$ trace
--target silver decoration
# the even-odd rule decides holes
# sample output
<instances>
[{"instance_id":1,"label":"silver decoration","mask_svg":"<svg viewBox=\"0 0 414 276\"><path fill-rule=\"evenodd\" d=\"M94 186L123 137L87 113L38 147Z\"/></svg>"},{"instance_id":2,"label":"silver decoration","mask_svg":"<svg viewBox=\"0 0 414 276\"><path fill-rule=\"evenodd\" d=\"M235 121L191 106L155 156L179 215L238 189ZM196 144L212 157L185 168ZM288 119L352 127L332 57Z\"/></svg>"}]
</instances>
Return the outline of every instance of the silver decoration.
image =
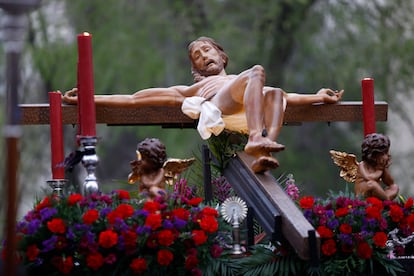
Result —
<instances>
[{"instance_id":1,"label":"silver decoration","mask_svg":"<svg viewBox=\"0 0 414 276\"><path fill-rule=\"evenodd\" d=\"M243 253L240 244L240 223L246 218L247 212L247 205L243 200L238 197L234 196L226 199L223 203L221 207L221 213L225 221L232 224L233 230L233 247L232 254L239 255Z\"/></svg>"},{"instance_id":2,"label":"silver decoration","mask_svg":"<svg viewBox=\"0 0 414 276\"><path fill-rule=\"evenodd\" d=\"M61 198L64 197L65 191L64 193L64 189L66 185L68 182L68 180L64 179L52 179L54 180L49 180L48 179L47 184L52 188L53 194Z\"/></svg>"},{"instance_id":3,"label":"silver decoration","mask_svg":"<svg viewBox=\"0 0 414 276\"><path fill-rule=\"evenodd\" d=\"M96 172L96 168L99 162L99 159L96 153L97 137L91 136L82 136L78 139L80 139L80 144L83 149L84 153L82 159L82 163L85 168L87 172L87 176L86 177L83 184L82 191L83 195L88 195L99 192L99 187L97 179L95 174Z\"/></svg>"},{"instance_id":4,"label":"silver decoration","mask_svg":"<svg viewBox=\"0 0 414 276\"><path fill-rule=\"evenodd\" d=\"M400 246L404 248L408 244L414 241L414 233L406 237L398 237L398 235L399 229L395 228L395 229L391 231L388 233L389 239L386 243L386 246L388 250L389 254L393 258L398 258L400 257L395 257L394 251L396 246ZM405 259L409 256L404 256Z\"/></svg>"}]
</instances>

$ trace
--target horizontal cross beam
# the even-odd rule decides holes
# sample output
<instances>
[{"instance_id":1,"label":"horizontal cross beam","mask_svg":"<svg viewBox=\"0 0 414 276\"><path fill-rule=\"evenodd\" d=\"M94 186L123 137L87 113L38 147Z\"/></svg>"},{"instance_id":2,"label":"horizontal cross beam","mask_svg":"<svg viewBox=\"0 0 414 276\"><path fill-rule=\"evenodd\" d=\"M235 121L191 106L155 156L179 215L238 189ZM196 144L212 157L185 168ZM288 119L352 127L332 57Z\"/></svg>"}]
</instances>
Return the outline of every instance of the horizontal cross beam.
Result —
<instances>
[{"instance_id":1,"label":"horizontal cross beam","mask_svg":"<svg viewBox=\"0 0 414 276\"><path fill-rule=\"evenodd\" d=\"M180 107L156 106L149 106L136 108L126 107L118 107L96 106L96 120L97 124L117 125L160 125L170 127L195 128L196 122L182 113ZM356 101L348 101L335 104L317 104L302 106L288 106L284 116L284 122L288 124L292 123L311 122L352 122L363 121L363 107L362 102ZM49 104L22 104L20 107L22 115L21 120L21 124L26 125L36 125L49 124ZM62 116L63 124L78 124L78 111L76 105L72 105L62 104ZM376 121L387 121L388 103L379 101L375 103L375 113Z\"/></svg>"}]
</instances>

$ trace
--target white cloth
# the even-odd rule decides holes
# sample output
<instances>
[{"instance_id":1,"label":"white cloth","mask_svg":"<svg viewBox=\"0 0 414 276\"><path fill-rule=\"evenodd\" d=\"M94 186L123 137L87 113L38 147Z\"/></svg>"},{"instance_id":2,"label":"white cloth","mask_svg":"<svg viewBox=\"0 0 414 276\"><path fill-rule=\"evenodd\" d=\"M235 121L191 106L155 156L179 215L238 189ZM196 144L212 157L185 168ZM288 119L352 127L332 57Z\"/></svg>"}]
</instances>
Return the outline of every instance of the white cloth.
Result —
<instances>
[{"instance_id":1,"label":"white cloth","mask_svg":"<svg viewBox=\"0 0 414 276\"><path fill-rule=\"evenodd\" d=\"M205 140L211 137L211 134L218 135L225 129L245 134L249 134L245 112L243 111L239 113L230 115L222 115L220 109L212 103L206 100L205 98L197 96L185 98L181 107L183 113L193 119L199 119L197 129L201 137ZM286 98L283 98L283 110L286 111L287 102Z\"/></svg>"},{"instance_id":2,"label":"white cloth","mask_svg":"<svg viewBox=\"0 0 414 276\"><path fill-rule=\"evenodd\" d=\"M181 107L183 113L193 119L199 119L197 129L202 139L206 140L211 137L211 134L218 135L224 130L225 124L222 118L222 114L220 110L212 103L208 101L203 97L193 96L185 99Z\"/></svg>"}]
</instances>

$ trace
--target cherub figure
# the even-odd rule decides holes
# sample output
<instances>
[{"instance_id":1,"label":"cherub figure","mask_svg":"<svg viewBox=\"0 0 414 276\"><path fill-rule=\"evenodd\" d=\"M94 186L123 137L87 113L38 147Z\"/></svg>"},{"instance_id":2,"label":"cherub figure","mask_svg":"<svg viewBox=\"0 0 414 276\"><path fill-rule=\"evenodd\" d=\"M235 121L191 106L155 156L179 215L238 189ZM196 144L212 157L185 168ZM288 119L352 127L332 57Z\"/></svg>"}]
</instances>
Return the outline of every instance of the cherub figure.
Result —
<instances>
[{"instance_id":1,"label":"cherub figure","mask_svg":"<svg viewBox=\"0 0 414 276\"><path fill-rule=\"evenodd\" d=\"M268 170L277 168L280 163L271 154L284 150L285 146L276 142L283 123L283 116L286 105L308 105L316 103L336 103L341 100L343 92L327 88L323 88L312 94L287 93L279 88L265 86L265 71L262 65L255 65L236 75L227 74L225 70L229 59L222 46L210 37L200 37L189 44L188 53L191 64L191 69L194 79L194 85L179 85L163 88L150 88L141 90L131 95L120 94L114 95L95 95L95 105L129 107L152 106L181 106L182 111L191 118L199 120L197 129L203 139L208 139L212 133L218 135L224 128L228 129L241 122L248 135L248 140L244 150L248 154L256 157L251 168L256 173L260 173ZM65 93L63 97L64 102L71 104L77 104L77 92L76 88ZM236 118L236 120L230 120L229 117Z\"/></svg>"},{"instance_id":2,"label":"cherub figure","mask_svg":"<svg viewBox=\"0 0 414 276\"><path fill-rule=\"evenodd\" d=\"M391 163L391 156L389 152L390 148L390 141L388 137L382 134L376 133L366 135L361 146L362 161L358 163L356 156L353 154L331 150L330 153L334 163L341 168L340 175L343 178L347 181L355 184L355 195L358 196L368 197L373 196L383 200L392 200L398 195L399 189L398 185L394 183L394 180L389 170Z\"/></svg>"},{"instance_id":3,"label":"cherub figure","mask_svg":"<svg viewBox=\"0 0 414 276\"><path fill-rule=\"evenodd\" d=\"M156 197L165 195L165 184L167 183L171 184L178 174L182 173L186 169L194 162L195 158L187 159L167 159L166 150L165 145L161 143L159 139L153 138L147 138L139 143L136 151L137 155L137 159L130 162L132 170L128 177L128 183L133 184L139 180L139 192L147 194L149 198L153 199Z\"/></svg>"}]
</instances>

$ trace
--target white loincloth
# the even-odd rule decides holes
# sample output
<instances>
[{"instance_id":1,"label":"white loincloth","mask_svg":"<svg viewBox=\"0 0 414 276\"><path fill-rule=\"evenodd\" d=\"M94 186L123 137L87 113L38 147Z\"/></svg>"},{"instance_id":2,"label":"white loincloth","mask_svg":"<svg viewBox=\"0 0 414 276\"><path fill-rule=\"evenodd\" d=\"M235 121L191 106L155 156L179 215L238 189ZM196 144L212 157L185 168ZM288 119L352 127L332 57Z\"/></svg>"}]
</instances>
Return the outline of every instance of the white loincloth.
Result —
<instances>
[{"instance_id":1,"label":"white loincloth","mask_svg":"<svg viewBox=\"0 0 414 276\"><path fill-rule=\"evenodd\" d=\"M230 115L222 115L220 109L212 103L206 100L205 98L197 96L185 98L181 107L183 113L193 119L199 119L197 129L202 139L206 140L213 134L217 136L225 129L236 132L247 134L249 133L246 117L244 111ZM286 107L286 100L284 97L283 102L283 111Z\"/></svg>"}]
</instances>

